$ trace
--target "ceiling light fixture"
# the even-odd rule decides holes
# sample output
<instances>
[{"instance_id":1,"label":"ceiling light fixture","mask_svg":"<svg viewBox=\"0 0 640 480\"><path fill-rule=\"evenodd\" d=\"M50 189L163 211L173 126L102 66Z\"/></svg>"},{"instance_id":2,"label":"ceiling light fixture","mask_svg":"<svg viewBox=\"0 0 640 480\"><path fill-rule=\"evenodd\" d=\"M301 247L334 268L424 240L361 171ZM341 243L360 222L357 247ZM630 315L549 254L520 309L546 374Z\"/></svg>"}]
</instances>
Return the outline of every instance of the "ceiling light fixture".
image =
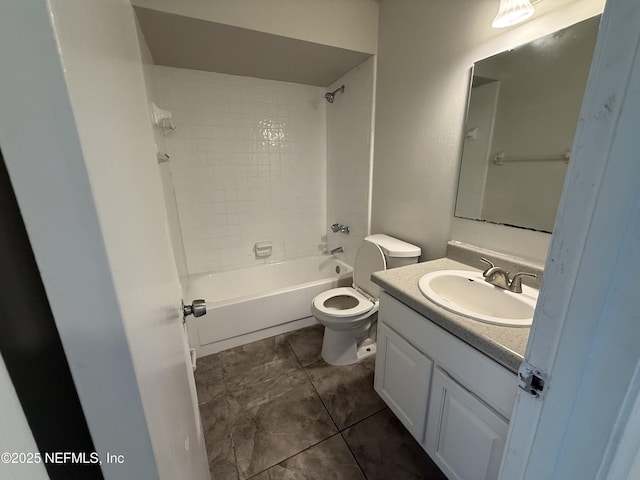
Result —
<instances>
[{"instance_id":1,"label":"ceiling light fixture","mask_svg":"<svg viewBox=\"0 0 640 480\"><path fill-rule=\"evenodd\" d=\"M524 21L532 16L535 12L535 11L530 0L500 0L500 5L498 13L492 23L492 28L504 28L513 26Z\"/></svg>"}]
</instances>

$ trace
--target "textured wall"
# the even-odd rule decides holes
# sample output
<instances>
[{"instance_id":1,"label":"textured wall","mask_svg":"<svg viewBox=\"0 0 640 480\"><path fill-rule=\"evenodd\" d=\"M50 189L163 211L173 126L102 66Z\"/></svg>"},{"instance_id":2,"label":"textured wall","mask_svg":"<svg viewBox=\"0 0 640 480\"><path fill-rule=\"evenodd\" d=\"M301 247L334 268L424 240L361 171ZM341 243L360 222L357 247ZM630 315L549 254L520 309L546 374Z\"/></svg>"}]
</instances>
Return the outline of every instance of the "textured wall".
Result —
<instances>
[{"instance_id":1,"label":"textured wall","mask_svg":"<svg viewBox=\"0 0 640 480\"><path fill-rule=\"evenodd\" d=\"M515 28L504 30L491 29L490 24L498 6L492 1L464 2L463 9L460 3L441 0L422 2L411 0L396 0L381 3L376 96L376 128L372 207L372 229L394 235L422 247L424 260L444 256L447 240L451 238L530 257L545 259L549 235L453 218L456 189L468 88L469 69L473 62L563 27L597 13L602 6L600 1L560 1L537 5L538 14L534 20Z\"/></svg>"}]
</instances>

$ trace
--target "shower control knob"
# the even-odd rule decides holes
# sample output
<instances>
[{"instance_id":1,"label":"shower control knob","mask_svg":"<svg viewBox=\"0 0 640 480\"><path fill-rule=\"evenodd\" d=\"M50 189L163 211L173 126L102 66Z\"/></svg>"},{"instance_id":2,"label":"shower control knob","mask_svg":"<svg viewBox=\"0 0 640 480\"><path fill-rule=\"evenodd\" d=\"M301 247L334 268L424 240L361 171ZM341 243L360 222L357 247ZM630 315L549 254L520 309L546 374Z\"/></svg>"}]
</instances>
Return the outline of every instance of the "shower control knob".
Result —
<instances>
[{"instance_id":1,"label":"shower control knob","mask_svg":"<svg viewBox=\"0 0 640 480\"><path fill-rule=\"evenodd\" d=\"M190 315L193 315L194 317L198 317L202 316L206 314L206 301L202 299L193 300L191 305L182 305L183 317L185 318Z\"/></svg>"}]
</instances>

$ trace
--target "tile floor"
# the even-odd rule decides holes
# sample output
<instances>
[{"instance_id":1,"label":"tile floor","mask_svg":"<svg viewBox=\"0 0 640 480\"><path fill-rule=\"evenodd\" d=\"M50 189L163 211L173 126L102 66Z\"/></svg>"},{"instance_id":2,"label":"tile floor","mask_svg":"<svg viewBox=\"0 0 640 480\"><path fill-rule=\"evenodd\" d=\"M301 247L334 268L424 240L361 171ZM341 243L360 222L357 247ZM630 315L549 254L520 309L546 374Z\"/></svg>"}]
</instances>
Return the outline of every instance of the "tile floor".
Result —
<instances>
[{"instance_id":1,"label":"tile floor","mask_svg":"<svg viewBox=\"0 0 640 480\"><path fill-rule=\"evenodd\" d=\"M356 479L383 480L425 479L442 480L446 478L373 390L374 358L351 366L336 367L327 365L320 357L323 327L317 325L283 335L276 336L199 359L196 374L196 383L211 474L214 480Z\"/></svg>"}]
</instances>

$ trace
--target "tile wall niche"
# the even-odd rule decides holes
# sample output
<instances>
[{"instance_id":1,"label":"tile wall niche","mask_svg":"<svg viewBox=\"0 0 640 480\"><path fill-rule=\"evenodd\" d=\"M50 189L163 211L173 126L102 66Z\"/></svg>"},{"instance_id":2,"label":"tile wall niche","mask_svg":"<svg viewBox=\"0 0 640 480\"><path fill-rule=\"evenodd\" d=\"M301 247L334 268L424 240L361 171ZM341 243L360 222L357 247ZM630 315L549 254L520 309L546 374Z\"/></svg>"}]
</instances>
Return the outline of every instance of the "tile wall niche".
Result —
<instances>
[{"instance_id":1,"label":"tile wall niche","mask_svg":"<svg viewBox=\"0 0 640 480\"><path fill-rule=\"evenodd\" d=\"M344 253L338 257L353 266L356 254L365 236L370 233L370 194L372 159L375 57L371 58L349 72L326 89L332 91L345 84L344 94L337 93L333 104L327 104L327 221L329 225L336 223L349 225L351 234L334 233L328 228L327 233L328 248L332 249L342 245Z\"/></svg>"},{"instance_id":2,"label":"tile wall niche","mask_svg":"<svg viewBox=\"0 0 640 480\"><path fill-rule=\"evenodd\" d=\"M326 144L324 88L184 69L156 66L155 71L161 107L172 111L177 130L166 138L189 274L230 269L320 254L326 250ZM258 241L273 241L273 255L265 259L256 259L253 248Z\"/></svg>"}]
</instances>

